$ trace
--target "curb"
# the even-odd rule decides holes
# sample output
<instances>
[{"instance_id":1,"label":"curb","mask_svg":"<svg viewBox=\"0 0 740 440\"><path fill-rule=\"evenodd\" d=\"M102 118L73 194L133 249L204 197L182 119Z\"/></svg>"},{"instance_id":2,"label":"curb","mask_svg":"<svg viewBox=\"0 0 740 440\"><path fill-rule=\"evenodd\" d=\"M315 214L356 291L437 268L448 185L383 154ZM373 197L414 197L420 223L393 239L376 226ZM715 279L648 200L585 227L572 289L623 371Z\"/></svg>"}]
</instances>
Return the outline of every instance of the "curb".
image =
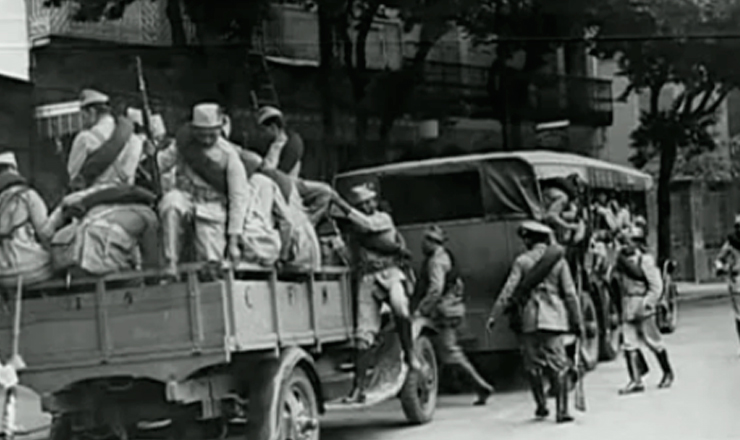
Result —
<instances>
[{"instance_id":1,"label":"curb","mask_svg":"<svg viewBox=\"0 0 740 440\"><path fill-rule=\"evenodd\" d=\"M707 284L691 283L677 283L678 293L678 299L679 303L688 302L717 299L723 298L727 296L727 286L723 283L711 283Z\"/></svg>"}]
</instances>

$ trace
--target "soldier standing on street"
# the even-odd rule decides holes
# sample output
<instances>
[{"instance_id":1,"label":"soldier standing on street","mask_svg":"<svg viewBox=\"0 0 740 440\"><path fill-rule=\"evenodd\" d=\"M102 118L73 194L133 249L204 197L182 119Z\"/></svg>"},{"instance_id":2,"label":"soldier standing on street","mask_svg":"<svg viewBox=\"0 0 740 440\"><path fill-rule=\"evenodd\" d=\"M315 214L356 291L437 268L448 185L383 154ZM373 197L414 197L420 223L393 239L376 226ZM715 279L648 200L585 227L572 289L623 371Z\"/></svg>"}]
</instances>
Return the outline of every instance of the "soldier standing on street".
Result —
<instances>
[{"instance_id":1,"label":"soldier standing on street","mask_svg":"<svg viewBox=\"0 0 740 440\"><path fill-rule=\"evenodd\" d=\"M723 276L727 277L728 283L728 288L733 308L735 323L735 327L738 338L740 338L740 214L736 214L734 222L734 229L732 233L728 235L726 242L723 245L715 261L715 269L718 276Z\"/></svg>"},{"instance_id":2,"label":"soldier standing on street","mask_svg":"<svg viewBox=\"0 0 740 440\"><path fill-rule=\"evenodd\" d=\"M556 393L556 422L561 423L574 421L568 410L568 377L572 367L571 362L566 353L564 339L567 333L574 331L580 336L584 335L583 319L575 285L561 247L553 242L553 229L537 221L526 221L520 227L519 234L528 250L516 258L508 278L492 310L487 326L491 330L502 313L507 310L512 329L519 335L525 366L537 407L535 415L538 419L549 416L543 382L543 374L547 372Z\"/></svg>"},{"instance_id":3,"label":"soldier standing on street","mask_svg":"<svg viewBox=\"0 0 740 440\"><path fill-rule=\"evenodd\" d=\"M469 375L476 385L478 398L474 403L477 406L485 405L488 398L493 392L493 387L484 380L469 361L458 342L457 331L465 315L464 294L464 284L457 267L454 256L444 245L446 241L446 234L438 225L432 225L425 231L422 249L425 256L421 269L418 287L422 298L418 308L419 313L433 320L440 331L436 342L444 364L457 366Z\"/></svg>"},{"instance_id":4,"label":"soldier standing on street","mask_svg":"<svg viewBox=\"0 0 740 440\"><path fill-rule=\"evenodd\" d=\"M624 350L630 381L626 387L620 390L620 394L628 394L645 391L642 379L648 369L639 345L644 344L655 354L663 371L663 377L659 384L659 388L669 388L674 380L674 374L668 358L668 354L661 337L655 318L656 306L662 294L663 286L661 275L652 256L644 250L644 236L639 229L625 229L618 237L623 246L619 253L614 271L622 292L622 302Z\"/></svg>"}]
</instances>

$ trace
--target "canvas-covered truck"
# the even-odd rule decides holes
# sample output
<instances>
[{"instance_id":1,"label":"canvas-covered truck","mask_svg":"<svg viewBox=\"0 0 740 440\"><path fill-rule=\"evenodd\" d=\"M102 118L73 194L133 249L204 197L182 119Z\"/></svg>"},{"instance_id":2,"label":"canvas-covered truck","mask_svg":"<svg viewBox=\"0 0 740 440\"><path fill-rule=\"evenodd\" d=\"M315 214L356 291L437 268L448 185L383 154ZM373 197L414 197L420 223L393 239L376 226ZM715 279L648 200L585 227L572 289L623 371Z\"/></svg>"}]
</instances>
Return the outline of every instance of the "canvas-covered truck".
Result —
<instances>
[{"instance_id":1,"label":"canvas-covered truck","mask_svg":"<svg viewBox=\"0 0 740 440\"><path fill-rule=\"evenodd\" d=\"M424 367L421 371L406 371L391 317L384 328L366 400L362 405L342 403L352 387L355 313L348 269L328 266L317 272L276 271L244 264L224 266L221 279L205 282L198 280L199 264L181 266L184 282L159 285L156 272L121 273L103 278L59 279L22 290L20 321L20 353L28 366L20 373L21 383L41 394L43 410L53 415L50 440L89 439L120 439L149 438L225 438L238 434L250 440L318 440L320 414L327 410L356 409L399 396L407 418L415 424L430 421L436 404L437 366L429 335L433 328L421 320L415 322L416 351ZM15 292L6 292L0 334L0 351L9 353L13 331Z\"/></svg>"}]
</instances>

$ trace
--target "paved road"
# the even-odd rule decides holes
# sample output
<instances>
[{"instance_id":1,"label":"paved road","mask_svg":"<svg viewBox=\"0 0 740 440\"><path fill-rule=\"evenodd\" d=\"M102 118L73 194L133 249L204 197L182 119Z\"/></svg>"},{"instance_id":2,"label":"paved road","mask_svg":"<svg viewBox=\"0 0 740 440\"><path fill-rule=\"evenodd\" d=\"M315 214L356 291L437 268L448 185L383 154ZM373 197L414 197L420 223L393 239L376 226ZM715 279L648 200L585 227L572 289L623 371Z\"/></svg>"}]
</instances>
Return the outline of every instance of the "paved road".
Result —
<instances>
[{"instance_id":1,"label":"paved road","mask_svg":"<svg viewBox=\"0 0 740 440\"><path fill-rule=\"evenodd\" d=\"M586 378L588 413L574 413L578 420L572 425L557 425L551 420L538 422L532 421L533 403L526 389L494 395L486 408L471 407L472 396L443 396L433 422L421 427L407 427L397 400L365 412L346 412L329 414L322 422L322 440L418 440L487 440L504 437L510 440L568 439L573 440L649 439L654 440L715 440L740 438L740 358L727 300L711 299L682 303L679 330L667 339L677 374L677 381L671 390L656 390L655 385L660 378L659 369L652 356L648 359L653 371L646 380L650 390L642 395L619 397L615 391L627 381L622 359L602 365ZM19 422L25 429L43 425L46 417L38 412L38 401L25 392L20 400Z\"/></svg>"},{"instance_id":2,"label":"paved road","mask_svg":"<svg viewBox=\"0 0 740 440\"><path fill-rule=\"evenodd\" d=\"M362 413L345 413L329 415L324 422L322 440L372 440L422 440L445 439L486 440L497 438L512 440L546 439L591 440L631 439L672 440L715 440L740 438L740 360L728 303L724 300L707 300L682 305L680 329L667 339L678 379L671 390L656 390L655 385L660 378L658 366L653 357L648 358L653 372L646 378L649 389L645 394L626 397L616 395L616 390L627 381L622 359L602 365L586 378L588 413L575 413L577 420L573 425L557 425L551 420L538 422L532 421L533 405L528 391L516 391L495 396L486 408L470 407L472 396L446 396L442 398L433 423L419 427L406 427L397 401Z\"/></svg>"}]
</instances>

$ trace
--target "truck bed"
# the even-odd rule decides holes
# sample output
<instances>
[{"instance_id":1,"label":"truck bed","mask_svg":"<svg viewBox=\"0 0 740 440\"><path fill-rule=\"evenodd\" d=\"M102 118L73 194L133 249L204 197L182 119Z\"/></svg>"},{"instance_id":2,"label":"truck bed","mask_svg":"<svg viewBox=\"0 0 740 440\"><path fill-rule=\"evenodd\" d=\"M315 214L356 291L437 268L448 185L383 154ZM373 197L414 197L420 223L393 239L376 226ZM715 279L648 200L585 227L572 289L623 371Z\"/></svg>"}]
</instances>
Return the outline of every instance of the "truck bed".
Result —
<instances>
[{"instance_id":1,"label":"truck bed","mask_svg":"<svg viewBox=\"0 0 740 440\"><path fill-rule=\"evenodd\" d=\"M347 269L327 267L315 273L277 272L255 266L241 264L226 270L224 279L210 282L199 282L196 274L201 265L182 266L186 281L167 285L144 285L143 279L156 273L122 273L103 278L52 281L24 291L21 327L20 350L28 368L22 372L21 381L39 393L53 392L68 384L96 377L131 376L160 380L181 379L204 367L228 362L234 353L276 349L290 345L313 346L350 340L354 326ZM1 312L5 317L0 324L0 351L8 353L11 346L13 302L8 300Z\"/></svg>"}]
</instances>

